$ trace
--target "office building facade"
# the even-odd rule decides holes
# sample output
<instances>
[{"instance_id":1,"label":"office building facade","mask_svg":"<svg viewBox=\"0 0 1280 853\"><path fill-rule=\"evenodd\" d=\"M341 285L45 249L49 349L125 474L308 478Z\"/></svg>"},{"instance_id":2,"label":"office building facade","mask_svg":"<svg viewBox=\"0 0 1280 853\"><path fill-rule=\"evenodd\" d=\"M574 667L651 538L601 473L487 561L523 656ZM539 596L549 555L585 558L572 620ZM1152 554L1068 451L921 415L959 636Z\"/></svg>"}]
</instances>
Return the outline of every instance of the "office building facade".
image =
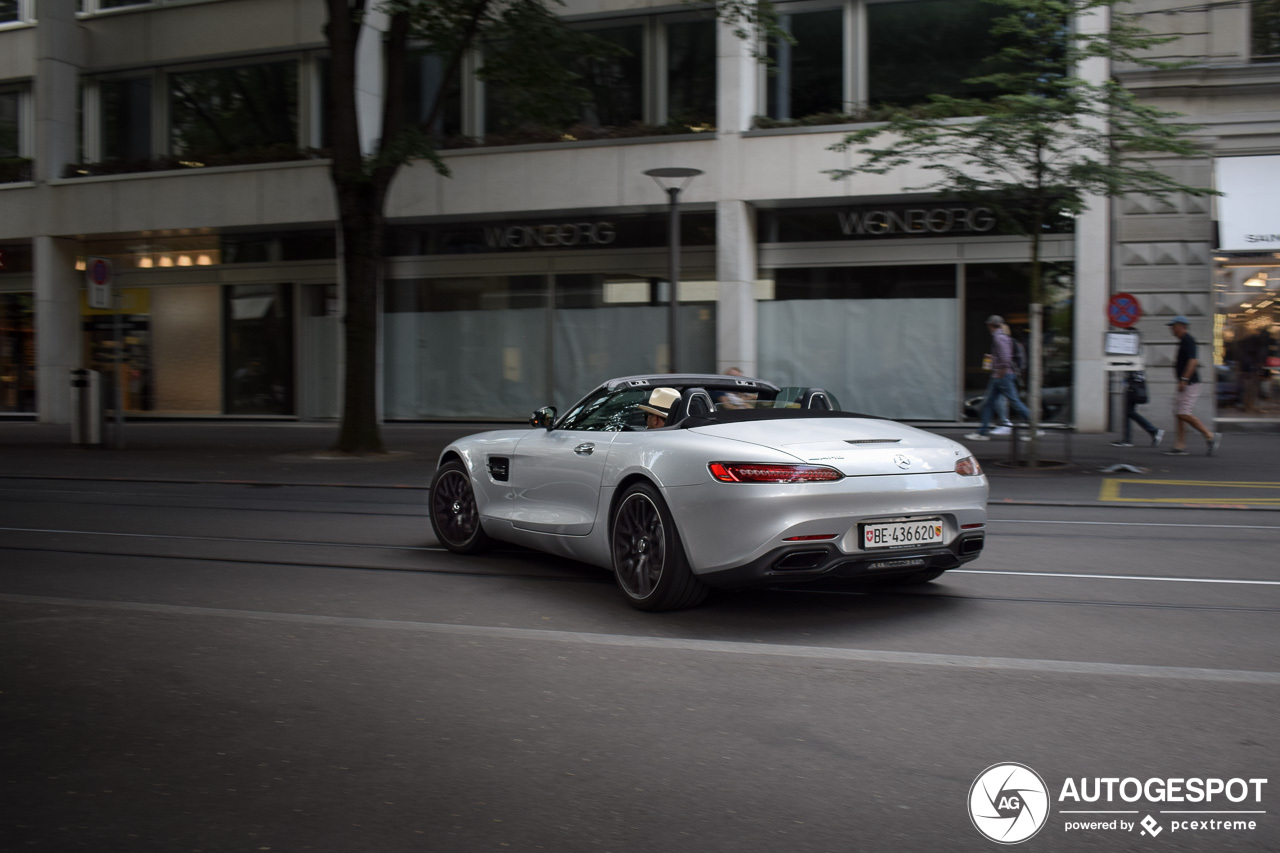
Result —
<instances>
[{"instance_id":1,"label":"office building facade","mask_svg":"<svg viewBox=\"0 0 1280 853\"><path fill-rule=\"evenodd\" d=\"M981 205L907 190L926 181L920 168L832 180L853 155L831 150L868 103L915 103L934 91L962 94L982 52L989 12L979 0L808 0L778 5L797 44L774 46L770 74L732 29L689 5L638 0L573 0L562 9L567 22L621 46L626 52L582 67L589 100L553 128L532 129L515 118L508 93L473 76L483 57L471 55L430 130L446 140L447 179L422 162L402 168L392 188L381 304L379 390L384 419L514 420L549 402L562 408L603 377L668 369L667 196L645 171L674 165L701 171L682 188L678 369L714 371L733 366L784 385L821 385L849 408L915 422L965 421L985 384L986 316L1002 313L1021 337L1027 332L1028 245ZM117 375L130 416L331 419L339 416L342 294L335 207L326 158L324 3L305 0L8 0L0 12L0 415L63 423L69 416L68 370L92 366ZM1118 290L1140 297L1145 357L1154 370L1172 362L1167 318L1187 314L1197 337L1224 357L1237 335L1264 322L1217 298L1226 283L1265 279L1280 244L1223 241L1221 223L1240 219L1227 202L1256 185L1277 187L1280 67L1266 2L1197 5L1142 0L1147 28L1181 34L1161 50L1192 63L1178 70L1105 69L1151 101L1189 114L1206 149L1203 158L1157 163L1186 183L1231 191L1224 199L1104 200L1046 234L1046 395L1049 417L1095 431L1108 426L1108 379L1102 354L1108 299ZM372 15L362 42L360 108L370 129L382 99L379 16ZM441 85L440 63L420 49L412 53L404 106L419 121ZM89 305L84 267L94 256L110 260L125 332L117 337L111 311ZM1274 238L1280 228L1246 218L1241 234ZM1172 390L1153 369L1156 402ZM1215 416L1213 394L1205 394L1202 416Z\"/></svg>"}]
</instances>

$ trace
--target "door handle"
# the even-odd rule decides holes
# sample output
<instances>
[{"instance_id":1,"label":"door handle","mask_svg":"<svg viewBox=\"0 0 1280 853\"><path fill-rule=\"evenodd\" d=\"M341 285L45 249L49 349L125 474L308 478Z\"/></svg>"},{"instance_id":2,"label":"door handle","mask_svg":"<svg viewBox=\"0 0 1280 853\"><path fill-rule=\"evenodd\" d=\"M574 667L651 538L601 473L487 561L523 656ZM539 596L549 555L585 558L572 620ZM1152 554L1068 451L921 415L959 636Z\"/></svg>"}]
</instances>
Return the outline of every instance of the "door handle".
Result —
<instances>
[{"instance_id":1,"label":"door handle","mask_svg":"<svg viewBox=\"0 0 1280 853\"><path fill-rule=\"evenodd\" d=\"M595 446L593 443L583 443L574 448L574 453L580 455L590 455L593 453Z\"/></svg>"}]
</instances>

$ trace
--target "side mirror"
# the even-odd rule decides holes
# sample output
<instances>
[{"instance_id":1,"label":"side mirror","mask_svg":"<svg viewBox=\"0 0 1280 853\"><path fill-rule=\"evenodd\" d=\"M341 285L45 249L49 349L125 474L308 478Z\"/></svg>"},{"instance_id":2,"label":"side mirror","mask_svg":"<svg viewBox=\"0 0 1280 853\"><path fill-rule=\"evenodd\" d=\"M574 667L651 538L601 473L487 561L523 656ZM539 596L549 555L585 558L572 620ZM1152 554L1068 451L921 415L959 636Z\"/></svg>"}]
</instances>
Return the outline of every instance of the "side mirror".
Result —
<instances>
[{"instance_id":1,"label":"side mirror","mask_svg":"<svg viewBox=\"0 0 1280 853\"><path fill-rule=\"evenodd\" d=\"M532 427L541 427L549 431L551 430L557 413L555 407L548 406L539 409L533 412L528 421Z\"/></svg>"}]
</instances>

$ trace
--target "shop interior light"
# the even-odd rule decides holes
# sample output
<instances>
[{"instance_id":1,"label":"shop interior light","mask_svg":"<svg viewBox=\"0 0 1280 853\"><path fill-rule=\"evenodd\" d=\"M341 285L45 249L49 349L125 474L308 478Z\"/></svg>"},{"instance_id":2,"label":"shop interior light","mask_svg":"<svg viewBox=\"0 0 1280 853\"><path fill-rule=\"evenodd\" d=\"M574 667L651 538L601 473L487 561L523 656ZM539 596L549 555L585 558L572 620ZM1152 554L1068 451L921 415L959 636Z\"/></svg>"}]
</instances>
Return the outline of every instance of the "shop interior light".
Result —
<instances>
[{"instance_id":1,"label":"shop interior light","mask_svg":"<svg viewBox=\"0 0 1280 853\"><path fill-rule=\"evenodd\" d=\"M1259 273L1251 278L1247 279L1244 283L1245 286L1254 287L1266 287L1267 283L1267 277L1266 273Z\"/></svg>"},{"instance_id":2,"label":"shop interior light","mask_svg":"<svg viewBox=\"0 0 1280 853\"><path fill-rule=\"evenodd\" d=\"M78 258L75 264L75 269L78 271L86 271L86 261L82 258Z\"/></svg>"},{"instance_id":3,"label":"shop interior light","mask_svg":"<svg viewBox=\"0 0 1280 853\"><path fill-rule=\"evenodd\" d=\"M198 256L196 263L202 266L212 265L212 258L207 254L203 253Z\"/></svg>"},{"instance_id":4,"label":"shop interior light","mask_svg":"<svg viewBox=\"0 0 1280 853\"><path fill-rule=\"evenodd\" d=\"M179 255L177 262L178 266L187 267L193 265L192 257L186 253Z\"/></svg>"},{"instance_id":5,"label":"shop interior light","mask_svg":"<svg viewBox=\"0 0 1280 853\"><path fill-rule=\"evenodd\" d=\"M142 255L137 263L140 268L153 268L154 262L151 256L147 255Z\"/></svg>"},{"instance_id":6,"label":"shop interior light","mask_svg":"<svg viewBox=\"0 0 1280 853\"><path fill-rule=\"evenodd\" d=\"M162 255L159 259L159 267L170 267L174 266L174 262L172 257L168 255Z\"/></svg>"}]
</instances>

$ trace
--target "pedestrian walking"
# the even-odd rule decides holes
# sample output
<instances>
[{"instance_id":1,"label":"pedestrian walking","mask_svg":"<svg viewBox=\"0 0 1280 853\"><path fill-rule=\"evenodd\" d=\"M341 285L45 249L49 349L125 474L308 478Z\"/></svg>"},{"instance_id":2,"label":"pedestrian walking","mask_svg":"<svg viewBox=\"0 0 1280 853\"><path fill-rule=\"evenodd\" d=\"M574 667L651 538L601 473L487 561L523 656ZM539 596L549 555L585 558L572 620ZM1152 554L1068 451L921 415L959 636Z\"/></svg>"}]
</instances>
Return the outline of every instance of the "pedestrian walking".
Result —
<instances>
[{"instance_id":1,"label":"pedestrian walking","mask_svg":"<svg viewBox=\"0 0 1280 853\"><path fill-rule=\"evenodd\" d=\"M1157 428L1137 411L1137 406L1149 402L1144 371L1133 371L1126 374L1124 391L1125 415L1122 439L1111 443L1118 447L1132 447L1131 432L1132 424L1135 423L1149 434L1153 448L1159 446L1164 436L1164 430Z\"/></svg>"},{"instance_id":2,"label":"pedestrian walking","mask_svg":"<svg viewBox=\"0 0 1280 853\"><path fill-rule=\"evenodd\" d=\"M1186 428L1189 426L1202 434L1206 441L1207 455L1212 456L1221 444L1222 435L1211 431L1192 413L1202 387L1199 376L1197 343L1189 331L1189 319L1179 314L1166 324L1179 342L1174 368L1177 381L1177 388L1173 402L1173 411L1176 418L1175 445L1165 455L1177 456L1188 455L1186 447Z\"/></svg>"},{"instance_id":3,"label":"pedestrian walking","mask_svg":"<svg viewBox=\"0 0 1280 853\"><path fill-rule=\"evenodd\" d=\"M981 412L981 421L979 430L964 437L971 441L990 441L990 425L996 410L996 401L1002 397L1007 399L1014 413L1024 421L1030 421L1030 412L1019 397L1016 385L1017 371L1013 339L1004 331L1005 326L1003 317L991 314L985 322L992 336L991 373Z\"/></svg>"}]
</instances>

